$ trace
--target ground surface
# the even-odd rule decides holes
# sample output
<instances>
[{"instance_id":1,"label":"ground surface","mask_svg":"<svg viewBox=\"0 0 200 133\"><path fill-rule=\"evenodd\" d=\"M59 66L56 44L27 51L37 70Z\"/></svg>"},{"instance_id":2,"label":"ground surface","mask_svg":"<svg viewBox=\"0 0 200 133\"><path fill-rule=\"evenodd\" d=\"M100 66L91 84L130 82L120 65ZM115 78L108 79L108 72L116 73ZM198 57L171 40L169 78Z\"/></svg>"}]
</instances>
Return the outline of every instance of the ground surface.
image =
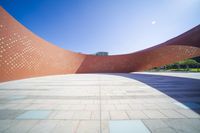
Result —
<instances>
[{"instance_id":1,"label":"ground surface","mask_svg":"<svg viewBox=\"0 0 200 133\"><path fill-rule=\"evenodd\" d=\"M200 133L200 117L199 113L200 107L200 74L196 73L145 73L119 74L85 74L67 75L51 76L14 81L6 82L0 84L0 132L7 133L95 133L99 132L106 133L151 133L149 132L156 133L180 133L184 132L189 133Z\"/></svg>"}]
</instances>

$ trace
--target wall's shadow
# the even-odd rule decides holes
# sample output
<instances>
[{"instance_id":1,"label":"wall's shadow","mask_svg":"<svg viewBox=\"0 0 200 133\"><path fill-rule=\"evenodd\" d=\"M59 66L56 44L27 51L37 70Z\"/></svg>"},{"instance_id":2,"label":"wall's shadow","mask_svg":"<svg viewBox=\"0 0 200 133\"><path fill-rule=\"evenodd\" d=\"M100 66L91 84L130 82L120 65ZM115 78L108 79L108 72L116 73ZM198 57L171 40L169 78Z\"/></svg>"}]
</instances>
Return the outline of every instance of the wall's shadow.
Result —
<instances>
[{"instance_id":1,"label":"wall's shadow","mask_svg":"<svg viewBox=\"0 0 200 133\"><path fill-rule=\"evenodd\" d=\"M116 75L125 77L137 80L146 84L162 92L176 100L182 103L186 106L188 107L199 114L200 114L200 80L196 79L188 78L177 77L167 76L156 75L146 74L125 74L119 73L121 74L110 74L112 75Z\"/></svg>"}]
</instances>

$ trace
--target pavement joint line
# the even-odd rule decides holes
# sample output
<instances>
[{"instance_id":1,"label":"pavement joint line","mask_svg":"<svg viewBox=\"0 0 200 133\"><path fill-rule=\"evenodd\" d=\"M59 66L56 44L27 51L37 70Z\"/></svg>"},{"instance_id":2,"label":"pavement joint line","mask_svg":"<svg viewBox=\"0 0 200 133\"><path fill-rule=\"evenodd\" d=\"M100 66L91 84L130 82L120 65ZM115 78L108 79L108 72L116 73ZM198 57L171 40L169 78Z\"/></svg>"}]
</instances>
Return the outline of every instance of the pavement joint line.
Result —
<instances>
[{"instance_id":1,"label":"pavement joint line","mask_svg":"<svg viewBox=\"0 0 200 133\"><path fill-rule=\"evenodd\" d=\"M100 112L99 110L100 115L99 113L100 116L99 120L100 118L100 133L102 133L102 122L101 115L102 117L101 110L102 112L101 107L101 82L99 85L99 108ZM99 76L98 80L99 78L100 78ZM100 81L101 80L99 80L99 81Z\"/></svg>"},{"instance_id":2,"label":"pavement joint line","mask_svg":"<svg viewBox=\"0 0 200 133\"><path fill-rule=\"evenodd\" d=\"M140 119L145 126L149 131L151 133L153 133L149 127L148 127L144 121L145 120Z\"/></svg>"},{"instance_id":3,"label":"pavement joint line","mask_svg":"<svg viewBox=\"0 0 200 133\"><path fill-rule=\"evenodd\" d=\"M78 129L80 125L81 120L79 120L74 132L75 133L77 133Z\"/></svg>"}]
</instances>

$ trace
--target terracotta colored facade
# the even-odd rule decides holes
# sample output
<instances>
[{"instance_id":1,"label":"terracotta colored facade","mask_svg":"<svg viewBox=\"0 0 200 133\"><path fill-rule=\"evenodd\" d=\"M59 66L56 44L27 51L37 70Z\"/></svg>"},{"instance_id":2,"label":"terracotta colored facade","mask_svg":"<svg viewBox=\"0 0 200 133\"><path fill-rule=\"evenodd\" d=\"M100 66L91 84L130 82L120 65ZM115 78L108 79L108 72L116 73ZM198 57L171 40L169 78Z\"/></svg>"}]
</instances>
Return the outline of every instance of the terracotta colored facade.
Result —
<instances>
[{"instance_id":1,"label":"terracotta colored facade","mask_svg":"<svg viewBox=\"0 0 200 133\"><path fill-rule=\"evenodd\" d=\"M77 73L98 73L125 72L142 71L150 69L157 66L162 66L167 64L176 62L184 59L193 57L200 56L200 25L183 34L166 42L144 50L133 53L122 55L104 56L100 56L81 54L66 50L60 48L42 39L34 34L18 22L12 17L2 8L0 6L0 82L19 79L39 76L60 74Z\"/></svg>"}]
</instances>

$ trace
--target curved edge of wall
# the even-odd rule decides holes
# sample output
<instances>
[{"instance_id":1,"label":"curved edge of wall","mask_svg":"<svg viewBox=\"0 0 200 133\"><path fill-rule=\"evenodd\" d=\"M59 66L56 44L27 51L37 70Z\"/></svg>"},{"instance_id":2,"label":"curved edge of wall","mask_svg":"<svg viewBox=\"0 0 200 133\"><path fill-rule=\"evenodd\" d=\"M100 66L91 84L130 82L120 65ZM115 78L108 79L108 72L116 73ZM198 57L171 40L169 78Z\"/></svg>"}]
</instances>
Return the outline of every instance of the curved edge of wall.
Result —
<instances>
[{"instance_id":1,"label":"curved edge of wall","mask_svg":"<svg viewBox=\"0 0 200 133\"><path fill-rule=\"evenodd\" d=\"M196 27L186 32L179 36L161 44L153 47L130 54L109 56L98 56L92 55L80 54L70 51L62 49L46 41L34 34L18 22L11 16L0 6L0 76L0 82L19 79L41 76L49 75L53 75L73 73L98 73L105 72L103 73L122 72L127 72L142 71L147 70L154 67L160 66L182 60L188 58L200 56L200 26L196 26Z\"/></svg>"}]
</instances>

